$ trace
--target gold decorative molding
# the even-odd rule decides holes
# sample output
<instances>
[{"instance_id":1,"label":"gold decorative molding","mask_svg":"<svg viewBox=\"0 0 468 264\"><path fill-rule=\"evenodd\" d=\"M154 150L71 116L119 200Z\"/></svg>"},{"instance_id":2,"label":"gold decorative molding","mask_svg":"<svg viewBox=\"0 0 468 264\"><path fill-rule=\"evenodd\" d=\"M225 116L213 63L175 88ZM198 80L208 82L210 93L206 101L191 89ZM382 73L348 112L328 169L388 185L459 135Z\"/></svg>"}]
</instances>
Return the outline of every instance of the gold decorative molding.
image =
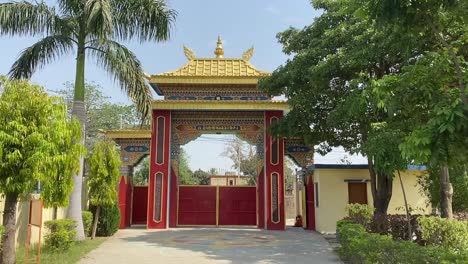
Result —
<instances>
[{"instance_id":1,"label":"gold decorative molding","mask_svg":"<svg viewBox=\"0 0 468 264\"><path fill-rule=\"evenodd\" d=\"M250 48L243 53L242 58L244 60L249 61L252 56L253 56L254 48L252 47Z\"/></svg>"},{"instance_id":2,"label":"gold decorative molding","mask_svg":"<svg viewBox=\"0 0 468 264\"><path fill-rule=\"evenodd\" d=\"M289 111L289 104L285 101L240 101L234 100L230 101L207 100L170 100L166 101L162 100L155 100L152 104L153 109L180 110L237 110L235 111L244 110L276 110Z\"/></svg>"}]
</instances>

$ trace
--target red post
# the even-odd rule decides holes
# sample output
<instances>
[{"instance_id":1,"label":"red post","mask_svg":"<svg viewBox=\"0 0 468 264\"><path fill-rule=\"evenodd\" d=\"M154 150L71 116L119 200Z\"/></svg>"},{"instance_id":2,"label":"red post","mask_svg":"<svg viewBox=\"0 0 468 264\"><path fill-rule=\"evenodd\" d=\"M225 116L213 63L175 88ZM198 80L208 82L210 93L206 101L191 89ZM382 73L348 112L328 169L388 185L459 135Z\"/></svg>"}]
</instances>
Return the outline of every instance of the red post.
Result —
<instances>
[{"instance_id":1,"label":"red post","mask_svg":"<svg viewBox=\"0 0 468 264\"><path fill-rule=\"evenodd\" d=\"M314 183L313 176L307 176L306 181L306 187L307 207L307 229L310 230L316 230L315 215L315 196Z\"/></svg>"},{"instance_id":2,"label":"red post","mask_svg":"<svg viewBox=\"0 0 468 264\"><path fill-rule=\"evenodd\" d=\"M171 114L170 110L154 110L153 114L152 133L150 159L150 173L148 189L148 203L147 228L154 229L163 229L167 228L167 218L168 186L170 163L170 138Z\"/></svg>"},{"instance_id":3,"label":"red post","mask_svg":"<svg viewBox=\"0 0 468 264\"><path fill-rule=\"evenodd\" d=\"M283 115L283 111L265 111L265 169L264 167L265 175L265 182L264 180L266 197L265 201L266 219L266 229L271 230L284 230L285 228L284 193L284 140L280 137L274 137L269 134L268 129L274 123L279 122Z\"/></svg>"}]
</instances>

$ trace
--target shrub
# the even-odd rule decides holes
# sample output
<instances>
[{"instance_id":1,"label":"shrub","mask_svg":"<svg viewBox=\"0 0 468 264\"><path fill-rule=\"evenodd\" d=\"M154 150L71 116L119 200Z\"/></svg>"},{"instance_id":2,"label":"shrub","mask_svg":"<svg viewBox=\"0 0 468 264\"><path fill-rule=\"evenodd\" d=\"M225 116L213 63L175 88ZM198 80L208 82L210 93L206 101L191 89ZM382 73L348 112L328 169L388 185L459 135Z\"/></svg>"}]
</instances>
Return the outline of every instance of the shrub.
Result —
<instances>
[{"instance_id":1,"label":"shrub","mask_svg":"<svg viewBox=\"0 0 468 264\"><path fill-rule=\"evenodd\" d=\"M93 215L91 211L82 211L82 216L84 228L85 234L87 236L91 235L90 234L92 225Z\"/></svg>"},{"instance_id":2,"label":"shrub","mask_svg":"<svg viewBox=\"0 0 468 264\"><path fill-rule=\"evenodd\" d=\"M1 251L1 242L3 239L3 235L5 231L4 226L2 225L0 225L0 253Z\"/></svg>"},{"instance_id":3,"label":"shrub","mask_svg":"<svg viewBox=\"0 0 468 264\"><path fill-rule=\"evenodd\" d=\"M373 208L367 205L355 204L348 204L345 209L346 213L347 213L348 219L358 224L360 224L366 227L368 226L368 225L371 221L373 216L374 210Z\"/></svg>"},{"instance_id":4,"label":"shrub","mask_svg":"<svg viewBox=\"0 0 468 264\"><path fill-rule=\"evenodd\" d=\"M468 263L468 254L464 252L457 254L441 247L423 246L407 241L395 241L389 236L366 232L365 228L361 225L345 221L340 221L337 225L340 236L340 241L342 246L339 250L340 255L349 263L379 263L383 264L398 263L407 264L418 263Z\"/></svg>"},{"instance_id":5,"label":"shrub","mask_svg":"<svg viewBox=\"0 0 468 264\"><path fill-rule=\"evenodd\" d=\"M61 219L59 220L52 220L45 222L45 227L51 232L45 236L45 248L54 251L65 250L69 249L75 241L76 230L75 232L76 223L75 220L69 219Z\"/></svg>"},{"instance_id":6,"label":"shrub","mask_svg":"<svg viewBox=\"0 0 468 264\"><path fill-rule=\"evenodd\" d=\"M120 212L119 208L117 204L115 204L115 205L107 207L103 206L101 209L96 234L98 236L111 236L116 233L119 227L120 223Z\"/></svg>"},{"instance_id":7,"label":"shrub","mask_svg":"<svg viewBox=\"0 0 468 264\"><path fill-rule=\"evenodd\" d=\"M447 249L454 250L455 252L459 252L463 251L468 252L468 222L464 221L460 221L452 219L446 219L438 217L421 217L418 221L421 229L423 241L428 245L434 245L441 246Z\"/></svg>"}]
</instances>

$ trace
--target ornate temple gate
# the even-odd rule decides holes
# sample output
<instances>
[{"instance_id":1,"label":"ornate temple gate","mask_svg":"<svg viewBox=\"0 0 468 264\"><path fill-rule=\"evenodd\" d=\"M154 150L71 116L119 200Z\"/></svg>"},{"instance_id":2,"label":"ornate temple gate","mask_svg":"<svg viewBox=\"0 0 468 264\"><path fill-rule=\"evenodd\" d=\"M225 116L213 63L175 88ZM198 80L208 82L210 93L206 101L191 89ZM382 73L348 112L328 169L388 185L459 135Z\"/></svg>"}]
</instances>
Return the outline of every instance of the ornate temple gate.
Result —
<instances>
[{"instance_id":1,"label":"ornate temple gate","mask_svg":"<svg viewBox=\"0 0 468 264\"><path fill-rule=\"evenodd\" d=\"M115 140L120 146L121 158L123 162L121 186L119 190L122 218L122 228L141 221L142 208L146 207L146 227L160 229L189 225L252 225L271 230L285 230L284 185L284 156L289 155L301 168L313 163L313 147L305 146L301 140L276 137L269 134L269 127L279 121L288 110L288 104L284 101L274 101L256 87L258 80L270 74L257 69L248 62L254 49L247 50L240 59L224 59L221 42L219 38L214 58L197 59L190 49L185 48L185 53L190 62L175 71L147 77L152 87L164 100L153 100L152 123L151 130L125 130L105 131L106 136ZM256 147L257 155L260 161L257 167L257 187L180 186L178 176L180 147L203 134L215 134L234 134ZM147 195L147 205L139 202L140 190L132 185L131 170L143 156L150 154L150 171Z\"/></svg>"}]
</instances>

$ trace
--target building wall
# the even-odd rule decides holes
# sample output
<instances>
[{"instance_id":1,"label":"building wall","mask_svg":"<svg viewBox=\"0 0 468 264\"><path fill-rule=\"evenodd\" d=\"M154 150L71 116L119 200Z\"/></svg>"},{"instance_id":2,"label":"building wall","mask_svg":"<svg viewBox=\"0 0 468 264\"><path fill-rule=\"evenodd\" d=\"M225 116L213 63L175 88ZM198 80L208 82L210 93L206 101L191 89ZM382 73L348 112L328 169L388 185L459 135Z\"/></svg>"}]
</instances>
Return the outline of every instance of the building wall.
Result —
<instances>
[{"instance_id":1,"label":"building wall","mask_svg":"<svg viewBox=\"0 0 468 264\"><path fill-rule=\"evenodd\" d=\"M16 242L17 246L24 246L26 242L27 238L27 232L29 217L29 201L21 201L17 204L16 227ZM43 208L43 223L47 221L52 220L53 218L53 208ZM39 234L39 228L35 227L32 227L31 238L31 243L34 244L38 242ZM66 208L59 208L57 212L57 219L65 218ZM44 244L44 236L49 232L42 223L42 234L41 243ZM3 216L4 204L4 197L0 196L0 214ZM3 217L0 217L0 224L3 224Z\"/></svg>"},{"instance_id":2,"label":"building wall","mask_svg":"<svg viewBox=\"0 0 468 264\"><path fill-rule=\"evenodd\" d=\"M234 183L233 187L234 186L244 186L248 184L248 180L246 177L230 176L214 176L210 177L210 185L215 186L228 186L228 184L231 179Z\"/></svg>"},{"instance_id":3,"label":"building wall","mask_svg":"<svg viewBox=\"0 0 468 264\"><path fill-rule=\"evenodd\" d=\"M316 207L316 230L322 233L336 233L336 222L345 216L345 208L348 203L348 183L344 180L355 179L370 179L369 173L367 169L316 169L314 173L314 182L318 183L319 187L318 199L319 207ZM431 209L427 204L427 197L421 193L417 181L417 176L422 175L422 171L404 171L401 175L409 206L414 209L419 209L417 213L430 213ZM389 206L389 214L404 214L404 202L400 182L396 173L393 182L393 194ZM370 187L370 183L367 183L367 199L369 205L373 205L372 195Z\"/></svg>"}]
</instances>

